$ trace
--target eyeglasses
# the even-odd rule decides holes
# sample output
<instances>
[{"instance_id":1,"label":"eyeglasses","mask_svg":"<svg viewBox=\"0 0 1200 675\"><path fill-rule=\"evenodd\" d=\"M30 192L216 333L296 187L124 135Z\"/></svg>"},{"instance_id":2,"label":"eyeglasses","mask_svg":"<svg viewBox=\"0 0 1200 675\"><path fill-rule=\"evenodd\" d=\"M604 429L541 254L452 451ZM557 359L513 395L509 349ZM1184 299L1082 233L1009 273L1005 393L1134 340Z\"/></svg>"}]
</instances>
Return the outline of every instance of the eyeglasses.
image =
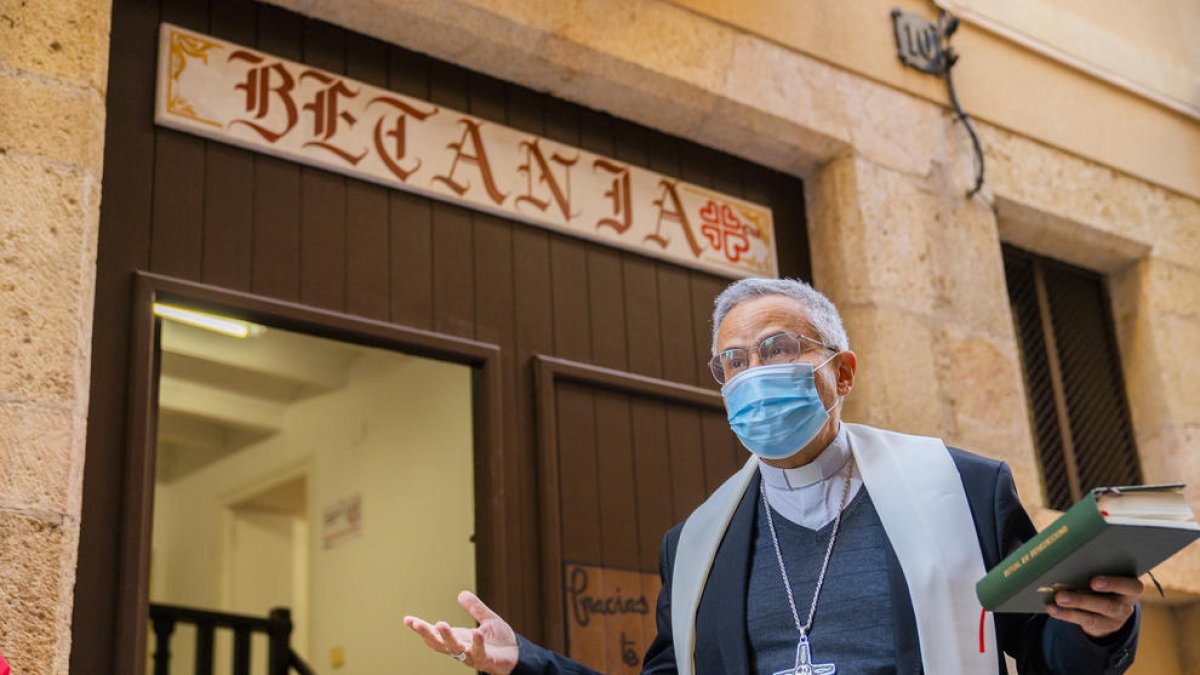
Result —
<instances>
[{"instance_id":1,"label":"eyeglasses","mask_svg":"<svg viewBox=\"0 0 1200 675\"><path fill-rule=\"evenodd\" d=\"M801 357L823 349L837 353L839 349L815 339L795 333L781 332L765 338L751 349L739 348L732 348L721 351L709 361L709 367L718 384L722 384L750 367L750 351L756 351L761 365L768 365L794 363Z\"/></svg>"}]
</instances>

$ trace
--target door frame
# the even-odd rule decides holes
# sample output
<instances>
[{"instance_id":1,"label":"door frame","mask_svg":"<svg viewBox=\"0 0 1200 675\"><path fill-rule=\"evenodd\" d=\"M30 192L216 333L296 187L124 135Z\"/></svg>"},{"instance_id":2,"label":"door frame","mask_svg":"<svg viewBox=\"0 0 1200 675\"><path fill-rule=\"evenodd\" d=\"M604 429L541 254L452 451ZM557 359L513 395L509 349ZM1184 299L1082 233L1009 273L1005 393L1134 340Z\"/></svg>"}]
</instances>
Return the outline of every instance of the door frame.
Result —
<instances>
[{"instance_id":1,"label":"door frame","mask_svg":"<svg viewBox=\"0 0 1200 675\"><path fill-rule=\"evenodd\" d=\"M234 512L240 503L249 498L288 482L302 478L305 482L305 500L308 508L313 509L313 485L314 463L310 457L282 467L278 470L256 480L243 483L235 489L220 496L219 501L219 519L221 524L218 539L214 544L219 552L218 579L218 593L224 607L232 607L233 595L232 583L233 555L232 538L236 516ZM311 600L311 581L307 573L303 579L305 604L303 613L297 611L294 599L291 607L294 620L298 616L308 621L306 625L305 644L310 644L311 615L308 610ZM294 622L293 637L297 633ZM307 532L306 541L312 532Z\"/></svg>"},{"instance_id":2,"label":"door frame","mask_svg":"<svg viewBox=\"0 0 1200 675\"><path fill-rule=\"evenodd\" d=\"M113 671L137 675L143 672L146 648L155 466L157 387L160 364L158 325L152 305L159 301L183 303L273 327L470 366L472 370L472 385L477 584L479 592L507 606L509 598L500 577L508 566L508 529L517 510L504 483L504 468L507 458L503 430L504 409L500 346L492 344L321 309L315 307L139 270L134 272L131 319L131 345L123 480L108 489L118 491L121 508L120 522L92 524L112 531L119 564Z\"/></svg>"}]
</instances>

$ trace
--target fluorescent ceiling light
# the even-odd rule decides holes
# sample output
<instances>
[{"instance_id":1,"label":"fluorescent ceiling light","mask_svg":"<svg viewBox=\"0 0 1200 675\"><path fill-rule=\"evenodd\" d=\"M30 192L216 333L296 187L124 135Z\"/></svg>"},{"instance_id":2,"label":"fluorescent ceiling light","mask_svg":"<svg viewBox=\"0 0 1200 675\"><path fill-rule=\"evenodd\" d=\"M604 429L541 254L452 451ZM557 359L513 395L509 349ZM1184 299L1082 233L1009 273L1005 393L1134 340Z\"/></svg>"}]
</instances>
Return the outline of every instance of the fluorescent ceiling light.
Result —
<instances>
[{"instance_id":1,"label":"fluorescent ceiling light","mask_svg":"<svg viewBox=\"0 0 1200 675\"><path fill-rule=\"evenodd\" d=\"M154 314L161 317L233 337L241 338L260 335L266 328L247 321L235 319L159 303L154 303Z\"/></svg>"}]
</instances>

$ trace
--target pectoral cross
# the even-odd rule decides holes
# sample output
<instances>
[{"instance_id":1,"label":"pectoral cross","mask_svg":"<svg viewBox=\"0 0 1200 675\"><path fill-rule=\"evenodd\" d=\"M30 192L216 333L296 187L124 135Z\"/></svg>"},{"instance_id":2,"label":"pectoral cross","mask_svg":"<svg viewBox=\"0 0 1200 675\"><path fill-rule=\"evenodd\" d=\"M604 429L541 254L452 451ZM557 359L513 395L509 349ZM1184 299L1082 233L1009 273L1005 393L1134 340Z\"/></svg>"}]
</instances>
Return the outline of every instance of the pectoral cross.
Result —
<instances>
[{"instance_id":1,"label":"pectoral cross","mask_svg":"<svg viewBox=\"0 0 1200 675\"><path fill-rule=\"evenodd\" d=\"M788 669L774 673L774 675L835 675L836 667L833 663L821 664L811 664L811 650L807 636L802 634L797 646L795 665L792 669Z\"/></svg>"}]
</instances>

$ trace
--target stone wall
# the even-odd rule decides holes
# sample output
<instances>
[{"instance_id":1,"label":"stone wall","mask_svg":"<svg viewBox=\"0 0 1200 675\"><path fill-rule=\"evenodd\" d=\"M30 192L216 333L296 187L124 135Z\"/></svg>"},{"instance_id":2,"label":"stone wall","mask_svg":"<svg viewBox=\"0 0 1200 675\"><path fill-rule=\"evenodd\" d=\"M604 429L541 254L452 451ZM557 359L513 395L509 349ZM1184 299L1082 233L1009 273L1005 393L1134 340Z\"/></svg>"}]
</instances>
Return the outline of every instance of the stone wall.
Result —
<instances>
[{"instance_id":1,"label":"stone wall","mask_svg":"<svg viewBox=\"0 0 1200 675\"><path fill-rule=\"evenodd\" d=\"M110 14L109 0L0 1L0 404L0 608L0 648L17 674L67 673L79 524L89 378L92 311L104 133Z\"/></svg>"}]
</instances>

